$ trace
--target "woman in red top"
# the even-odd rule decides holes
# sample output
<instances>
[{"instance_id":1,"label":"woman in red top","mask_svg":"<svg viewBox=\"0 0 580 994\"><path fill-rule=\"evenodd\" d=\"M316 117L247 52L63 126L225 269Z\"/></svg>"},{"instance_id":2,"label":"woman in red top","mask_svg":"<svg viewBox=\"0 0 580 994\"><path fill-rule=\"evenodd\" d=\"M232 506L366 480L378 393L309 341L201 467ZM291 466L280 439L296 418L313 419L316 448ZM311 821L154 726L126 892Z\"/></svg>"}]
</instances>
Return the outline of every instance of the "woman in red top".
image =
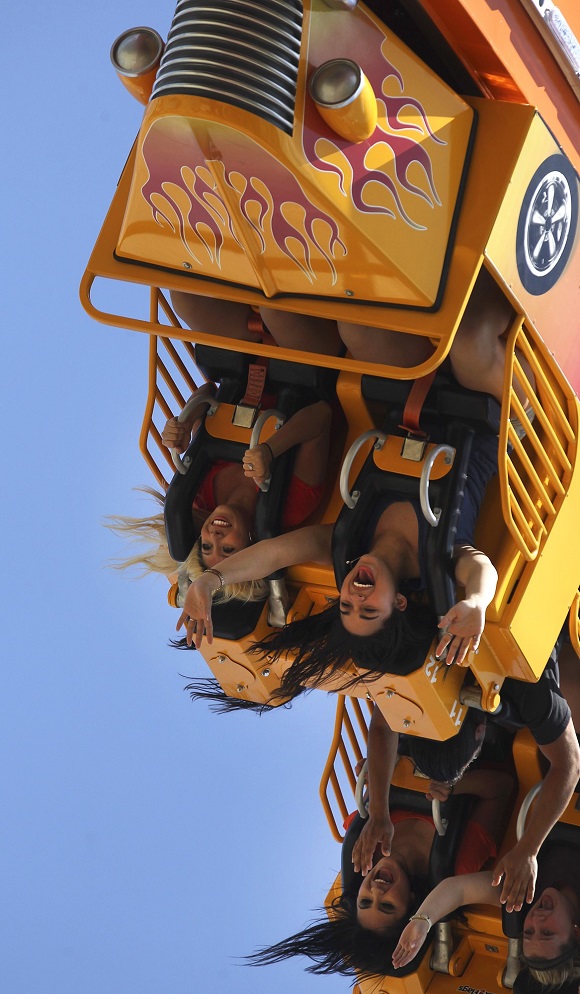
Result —
<instances>
[{"instance_id":1,"label":"woman in red top","mask_svg":"<svg viewBox=\"0 0 580 994\"><path fill-rule=\"evenodd\" d=\"M251 962L264 965L303 954L315 962L309 972L373 975L384 975L409 964L418 953L432 924L457 908L480 899L470 895L484 891L483 900L499 903L498 890L491 888L491 873L477 873L497 852L496 844L504 827L506 806L513 789L513 779L509 774L495 770L478 770L467 773L454 785L431 783L427 797L445 800L450 792L474 794L478 799L464 831L455 865L456 876L448 878L425 897L430 852L435 832L431 817L407 811L390 812L388 799L390 779L396 756L397 735L381 720L374 722L369 733L369 817L353 849L352 857L355 874L362 873L363 877L345 881L343 893L333 901L329 917L280 942L253 955Z\"/></svg>"},{"instance_id":2,"label":"woman in red top","mask_svg":"<svg viewBox=\"0 0 580 994\"><path fill-rule=\"evenodd\" d=\"M250 545L254 539L254 518L259 490L256 484L268 478L273 460L291 448L296 448L293 471L282 516L282 529L287 531L303 523L320 503L324 492L332 415L331 407L322 400L300 410L265 441L245 452L242 463L218 461L202 482L191 511L197 522L202 515L200 535L187 560L182 565L172 560L168 551L162 514L140 519L116 517L110 519L110 525L115 531L155 543L154 548L121 562L121 567L136 566L147 572L163 573L174 580L180 579L179 590L206 570L214 569L226 559ZM229 584L219 591L218 600L237 598L248 600L262 600L268 591L263 580L258 579ZM191 422L179 423L175 417L167 422L162 437L164 445L182 452L188 449L195 413ZM149 491L163 505L164 496Z\"/></svg>"},{"instance_id":3,"label":"woman in red top","mask_svg":"<svg viewBox=\"0 0 580 994\"><path fill-rule=\"evenodd\" d=\"M225 559L250 545L253 540L254 519L259 491L258 485L269 477L273 459L296 446L294 466L282 516L282 529L286 531L303 523L320 503L324 490L332 414L330 406L322 400L300 410L265 441L245 452L242 463L220 461L215 464L203 481L193 503L193 511L208 513L201 527L198 556L201 566L206 569L215 568ZM162 436L163 444L182 453L188 448L193 424L172 418L167 422Z\"/></svg>"}]
</instances>

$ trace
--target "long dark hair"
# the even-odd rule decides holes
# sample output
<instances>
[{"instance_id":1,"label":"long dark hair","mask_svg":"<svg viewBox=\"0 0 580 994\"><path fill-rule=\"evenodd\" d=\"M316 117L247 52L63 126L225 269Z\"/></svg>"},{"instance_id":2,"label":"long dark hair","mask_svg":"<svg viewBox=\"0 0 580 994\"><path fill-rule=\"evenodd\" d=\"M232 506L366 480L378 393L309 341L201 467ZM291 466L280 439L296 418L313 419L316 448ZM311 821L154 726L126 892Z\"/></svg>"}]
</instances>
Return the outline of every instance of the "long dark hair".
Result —
<instances>
[{"instance_id":1,"label":"long dark hair","mask_svg":"<svg viewBox=\"0 0 580 994\"><path fill-rule=\"evenodd\" d=\"M262 703L246 700L242 698L229 696L224 690L216 679L210 677L200 678L192 678L179 674L190 681L184 688L190 695L192 701L202 700L208 702L209 709L215 714L225 714L237 711L252 711L260 716L271 711L291 708L293 702L276 699L273 703ZM188 645L185 637L180 639L170 640L169 645L173 648L189 651L196 651L195 645ZM306 692L306 687L301 689ZM295 696L299 696L299 690Z\"/></svg>"},{"instance_id":2,"label":"long dark hair","mask_svg":"<svg viewBox=\"0 0 580 994\"><path fill-rule=\"evenodd\" d=\"M192 701L201 700L207 701L212 712L219 714L223 714L238 710L250 710L260 715L276 710L284 709L285 705L281 703L275 705L250 701L235 697L229 697L215 678L199 678L193 679L183 689L189 691Z\"/></svg>"},{"instance_id":3,"label":"long dark hair","mask_svg":"<svg viewBox=\"0 0 580 994\"><path fill-rule=\"evenodd\" d=\"M357 888L334 899L329 910L330 917L310 923L305 929L271 946L263 947L247 958L249 965L257 966L274 964L296 956L303 955L313 960L313 965L306 968L307 972L320 975L337 973L347 976L393 975L392 957L406 919L380 933L369 930L360 925L357 919ZM406 914L413 914L424 899L425 885L416 878L410 878L413 897ZM424 951L422 948L413 961L402 970L397 970L397 976L402 976L415 970Z\"/></svg>"},{"instance_id":4,"label":"long dark hair","mask_svg":"<svg viewBox=\"0 0 580 994\"><path fill-rule=\"evenodd\" d=\"M344 671L351 662L368 673L364 675L347 676L339 690L344 691L364 679L372 680L386 673L403 675L412 672L422 664L436 629L436 617L430 607L409 601L406 611L394 610L382 628L374 634L366 636L351 635L341 623L339 602L335 601L331 606L319 613L293 622L268 634L264 639L253 644L250 651L270 658L274 661L287 652L295 652L296 656L284 675L275 697L292 699L304 690L305 683L315 688L327 677Z\"/></svg>"},{"instance_id":5,"label":"long dark hair","mask_svg":"<svg viewBox=\"0 0 580 994\"><path fill-rule=\"evenodd\" d=\"M421 773L433 780L441 782L455 782L479 754L483 745L483 738L477 740L476 731L478 726L486 722L486 715L478 710L469 708L463 723L458 733L445 741L437 741L417 736L408 736L406 743L410 756Z\"/></svg>"}]
</instances>

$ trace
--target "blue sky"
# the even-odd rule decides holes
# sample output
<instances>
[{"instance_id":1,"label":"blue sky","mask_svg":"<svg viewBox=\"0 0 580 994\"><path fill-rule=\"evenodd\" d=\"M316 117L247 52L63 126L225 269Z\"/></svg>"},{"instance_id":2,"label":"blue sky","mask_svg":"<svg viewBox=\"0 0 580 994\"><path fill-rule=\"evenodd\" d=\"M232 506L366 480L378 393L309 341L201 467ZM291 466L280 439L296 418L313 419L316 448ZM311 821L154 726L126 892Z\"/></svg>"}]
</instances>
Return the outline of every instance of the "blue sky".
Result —
<instances>
[{"instance_id":1,"label":"blue sky","mask_svg":"<svg viewBox=\"0 0 580 994\"><path fill-rule=\"evenodd\" d=\"M177 614L165 605L165 581L131 581L103 566L121 546L99 523L106 513L143 514L146 505L131 487L152 481L138 451L138 435L146 394L147 341L144 336L95 324L80 308L77 287L141 118L142 108L126 93L109 64L109 48L118 33L135 24L150 24L166 36L173 2L34 3L9 5L4 22L5 126L2 158L3 225L2 295L5 309L1 397L4 431L3 680L0 727L2 819L1 988L9 994L190 994L207 988L244 994L348 991L347 979L309 977L300 962L254 971L236 965L235 957L299 929L321 903L339 865L339 847L332 839L316 794L333 724L334 701L318 693L288 711L258 719L248 714L220 718L190 702L178 672L205 673L202 657L175 653L165 646Z\"/></svg>"}]
</instances>

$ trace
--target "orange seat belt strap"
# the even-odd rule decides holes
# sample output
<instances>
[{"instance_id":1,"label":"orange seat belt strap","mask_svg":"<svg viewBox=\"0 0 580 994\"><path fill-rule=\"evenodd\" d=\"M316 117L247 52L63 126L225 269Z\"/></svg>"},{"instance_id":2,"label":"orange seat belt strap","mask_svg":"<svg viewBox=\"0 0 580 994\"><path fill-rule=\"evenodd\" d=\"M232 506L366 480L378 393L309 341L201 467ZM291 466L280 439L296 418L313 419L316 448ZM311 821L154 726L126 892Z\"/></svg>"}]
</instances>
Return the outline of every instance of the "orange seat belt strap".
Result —
<instances>
[{"instance_id":1,"label":"orange seat belt strap","mask_svg":"<svg viewBox=\"0 0 580 994\"><path fill-rule=\"evenodd\" d=\"M245 394L240 403L245 406L259 408L263 392L267 373L268 363L266 359L259 359L249 365L248 373L248 377Z\"/></svg>"},{"instance_id":2,"label":"orange seat belt strap","mask_svg":"<svg viewBox=\"0 0 580 994\"><path fill-rule=\"evenodd\" d=\"M425 400L436 374L436 369L426 375L415 380L408 395L403 414L403 420L400 427L411 435L426 437L426 433L420 428L420 417Z\"/></svg>"}]
</instances>

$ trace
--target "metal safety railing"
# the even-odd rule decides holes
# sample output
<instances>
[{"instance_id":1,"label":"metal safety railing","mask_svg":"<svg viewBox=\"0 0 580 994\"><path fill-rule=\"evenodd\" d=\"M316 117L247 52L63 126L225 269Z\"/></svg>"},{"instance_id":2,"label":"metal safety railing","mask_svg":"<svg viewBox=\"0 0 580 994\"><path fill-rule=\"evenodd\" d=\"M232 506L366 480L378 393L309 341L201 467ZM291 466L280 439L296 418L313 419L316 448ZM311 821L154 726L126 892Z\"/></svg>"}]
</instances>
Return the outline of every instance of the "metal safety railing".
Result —
<instances>
[{"instance_id":1,"label":"metal safety railing","mask_svg":"<svg viewBox=\"0 0 580 994\"><path fill-rule=\"evenodd\" d=\"M545 344L534 340L520 317L511 330L506 344L507 354L503 412L508 409L508 416L502 416L499 449L499 475L503 520L520 553L528 561L535 559L565 496L572 474L576 457L578 425L572 390L554 362ZM518 396L518 387L528 399L525 408Z\"/></svg>"},{"instance_id":2,"label":"metal safety railing","mask_svg":"<svg viewBox=\"0 0 580 994\"><path fill-rule=\"evenodd\" d=\"M160 487L166 490L175 470L169 450L161 442L162 431L167 419L177 415L183 408L188 398L204 381L195 364L195 352L193 343L179 339L151 335L150 340L148 384L148 396L140 436L140 451ZM151 321L156 320L160 308L172 326L180 328L179 322L162 292L154 287L151 291Z\"/></svg>"},{"instance_id":3,"label":"metal safety railing","mask_svg":"<svg viewBox=\"0 0 580 994\"><path fill-rule=\"evenodd\" d=\"M343 821L356 809L355 791L357 778L354 767L366 757L368 737L368 722L373 706L372 702L339 694L337 698L337 706L334 730L329 752L320 783L320 797L333 837L340 843L344 837Z\"/></svg>"}]
</instances>

